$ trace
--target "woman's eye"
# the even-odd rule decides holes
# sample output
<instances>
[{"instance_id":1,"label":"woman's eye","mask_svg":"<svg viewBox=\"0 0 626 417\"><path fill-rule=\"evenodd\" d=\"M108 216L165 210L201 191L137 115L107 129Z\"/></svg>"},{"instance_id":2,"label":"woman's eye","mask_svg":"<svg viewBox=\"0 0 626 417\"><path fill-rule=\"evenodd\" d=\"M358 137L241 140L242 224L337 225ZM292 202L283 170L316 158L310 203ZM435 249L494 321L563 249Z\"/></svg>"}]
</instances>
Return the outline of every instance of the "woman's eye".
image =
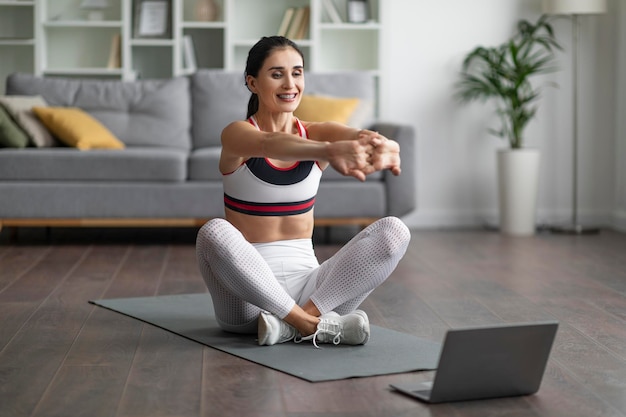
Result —
<instances>
[{"instance_id":1,"label":"woman's eye","mask_svg":"<svg viewBox=\"0 0 626 417\"><path fill-rule=\"evenodd\" d=\"M282 77L282 73L281 73L277 72L279 73L274 73L273 72L272 77L276 79Z\"/></svg>"}]
</instances>

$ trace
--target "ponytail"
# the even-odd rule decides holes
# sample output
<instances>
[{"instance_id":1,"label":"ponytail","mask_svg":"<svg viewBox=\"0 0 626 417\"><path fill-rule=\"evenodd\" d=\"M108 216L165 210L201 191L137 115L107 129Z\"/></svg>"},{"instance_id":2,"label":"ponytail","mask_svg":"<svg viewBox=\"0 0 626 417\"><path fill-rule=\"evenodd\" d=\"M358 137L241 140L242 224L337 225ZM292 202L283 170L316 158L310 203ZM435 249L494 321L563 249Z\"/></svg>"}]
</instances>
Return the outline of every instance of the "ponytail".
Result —
<instances>
[{"instance_id":1,"label":"ponytail","mask_svg":"<svg viewBox=\"0 0 626 417\"><path fill-rule=\"evenodd\" d=\"M248 107L246 119L250 118L253 115L258 111L259 105L259 99L257 94L256 93L252 93L249 100L248 105Z\"/></svg>"}]
</instances>

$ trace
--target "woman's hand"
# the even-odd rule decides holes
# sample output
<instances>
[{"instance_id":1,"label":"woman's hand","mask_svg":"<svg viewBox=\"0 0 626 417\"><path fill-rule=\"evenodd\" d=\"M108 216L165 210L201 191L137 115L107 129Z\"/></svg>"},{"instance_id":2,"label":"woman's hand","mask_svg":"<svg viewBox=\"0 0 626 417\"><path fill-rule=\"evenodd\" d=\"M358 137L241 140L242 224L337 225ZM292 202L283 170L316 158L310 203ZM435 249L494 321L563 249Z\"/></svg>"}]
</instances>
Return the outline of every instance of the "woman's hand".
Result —
<instances>
[{"instance_id":1,"label":"woman's hand","mask_svg":"<svg viewBox=\"0 0 626 417\"><path fill-rule=\"evenodd\" d=\"M330 143L329 162L332 167L339 172L344 175L352 176L364 182L366 176L376 171L388 169L395 175L399 175L401 171L400 166L399 145L394 141L388 139L375 132L367 130L360 130L357 135L357 140L339 141Z\"/></svg>"},{"instance_id":2,"label":"woman's hand","mask_svg":"<svg viewBox=\"0 0 626 417\"><path fill-rule=\"evenodd\" d=\"M353 176L361 181L365 181L367 175L375 171L374 167L370 162L374 149L371 143L371 137L359 137L358 140L347 140L328 143L329 151L328 162L335 170L344 175L349 176Z\"/></svg>"},{"instance_id":3,"label":"woman's hand","mask_svg":"<svg viewBox=\"0 0 626 417\"><path fill-rule=\"evenodd\" d=\"M368 131L360 134L371 138L370 142L369 142L372 147L372 152L369 161L368 161L375 171L389 169L395 176L400 175L401 171L400 164L400 148L398 143L374 132Z\"/></svg>"}]
</instances>

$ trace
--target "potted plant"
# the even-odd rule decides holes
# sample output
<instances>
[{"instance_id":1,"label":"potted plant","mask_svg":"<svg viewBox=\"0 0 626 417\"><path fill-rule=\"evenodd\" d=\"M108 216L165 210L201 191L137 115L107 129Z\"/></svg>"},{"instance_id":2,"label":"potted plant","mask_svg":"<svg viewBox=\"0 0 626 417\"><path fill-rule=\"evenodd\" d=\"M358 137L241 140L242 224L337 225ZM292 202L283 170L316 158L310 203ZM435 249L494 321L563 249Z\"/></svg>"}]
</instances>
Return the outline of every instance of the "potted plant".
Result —
<instances>
[{"instance_id":1,"label":"potted plant","mask_svg":"<svg viewBox=\"0 0 626 417\"><path fill-rule=\"evenodd\" d=\"M500 214L500 229L503 233L519 235L534 235L535 225L536 199L540 156L538 150L524 148L524 129L536 113L540 89L531 85L530 77L555 70L553 62L556 49L561 49L555 38L548 16L542 15L535 24L521 19L517 25L517 31L511 39L499 46L489 48L480 46L471 51L465 58L462 66L461 79L457 85L457 96L462 102L495 100L501 124L500 129L489 129L491 133L508 141L509 147L498 151L497 156Z\"/></svg>"}]
</instances>

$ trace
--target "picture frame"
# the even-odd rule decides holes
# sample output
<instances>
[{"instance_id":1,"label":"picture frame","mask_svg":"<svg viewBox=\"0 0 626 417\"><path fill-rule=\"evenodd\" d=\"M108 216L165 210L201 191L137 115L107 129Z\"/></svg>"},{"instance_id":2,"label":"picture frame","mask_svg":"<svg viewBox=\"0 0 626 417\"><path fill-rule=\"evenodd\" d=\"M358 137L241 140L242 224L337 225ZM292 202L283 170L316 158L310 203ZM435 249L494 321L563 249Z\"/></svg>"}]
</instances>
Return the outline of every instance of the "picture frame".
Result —
<instances>
[{"instance_id":1,"label":"picture frame","mask_svg":"<svg viewBox=\"0 0 626 417\"><path fill-rule=\"evenodd\" d=\"M369 6L367 0L347 0L347 19L349 23L366 23L369 19Z\"/></svg>"},{"instance_id":2,"label":"picture frame","mask_svg":"<svg viewBox=\"0 0 626 417\"><path fill-rule=\"evenodd\" d=\"M134 33L134 38L171 38L171 0L135 0Z\"/></svg>"}]
</instances>

